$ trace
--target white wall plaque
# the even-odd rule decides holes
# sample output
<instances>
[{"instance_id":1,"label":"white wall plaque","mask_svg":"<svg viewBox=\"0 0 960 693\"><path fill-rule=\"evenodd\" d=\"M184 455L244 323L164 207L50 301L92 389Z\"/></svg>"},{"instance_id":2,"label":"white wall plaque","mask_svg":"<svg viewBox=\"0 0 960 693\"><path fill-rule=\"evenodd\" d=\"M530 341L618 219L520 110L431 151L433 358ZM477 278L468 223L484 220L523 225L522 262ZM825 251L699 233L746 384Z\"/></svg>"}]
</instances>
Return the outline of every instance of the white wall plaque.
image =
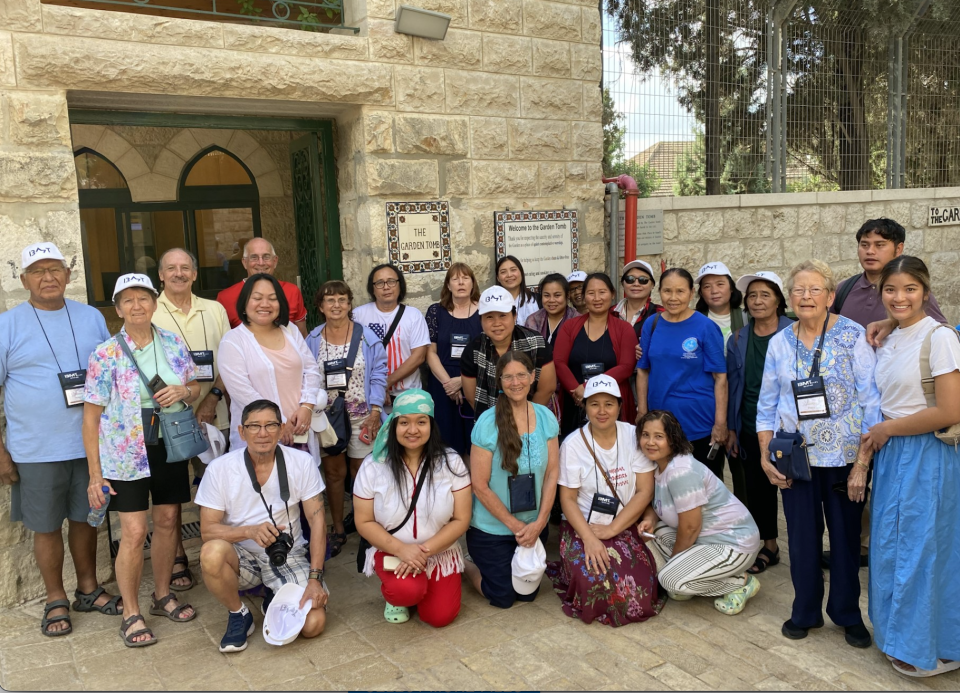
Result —
<instances>
[{"instance_id":1,"label":"white wall plaque","mask_svg":"<svg viewBox=\"0 0 960 693\"><path fill-rule=\"evenodd\" d=\"M664 249L663 228L663 211L658 209L651 210L637 210L637 256L662 254ZM625 232L625 212L623 208L625 201L621 200L618 226L619 230L618 249L618 255L624 258Z\"/></svg>"},{"instance_id":2,"label":"white wall plaque","mask_svg":"<svg viewBox=\"0 0 960 693\"><path fill-rule=\"evenodd\" d=\"M579 268L579 231L577 210L554 210L536 211L523 210L519 211L494 211L496 254L498 260L507 254L518 258L523 265L527 286L536 286L545 275L556 272L566 276Z\"/></svg>"},{"instance_id":3,"label":"white wall plaque","mask_svg":"<svg viewBox=\"0 0 960 693\"><path fill-rule=\"evenodd\" d=\"M960 225L960 207L955 206L949 207L934 207L930 207L928 226Z\"/></svg>"}]
</instances>

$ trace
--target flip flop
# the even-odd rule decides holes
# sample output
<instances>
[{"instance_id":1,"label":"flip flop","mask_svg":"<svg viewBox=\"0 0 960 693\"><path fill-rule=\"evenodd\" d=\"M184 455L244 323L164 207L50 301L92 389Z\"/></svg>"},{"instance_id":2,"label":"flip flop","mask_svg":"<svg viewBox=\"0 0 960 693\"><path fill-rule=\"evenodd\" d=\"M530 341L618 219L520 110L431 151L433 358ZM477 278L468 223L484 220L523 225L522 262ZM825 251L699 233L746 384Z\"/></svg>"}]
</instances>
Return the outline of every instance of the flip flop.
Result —
<instances>
[{"instance_id":1,"label":"flip flop","mask_svg":"<svg viewBox=\"0 0 960 693\"><path fill-rule=\"evenodd\" d=\"M41 631L43 635L50 637L56 637L68 635L72 632L72 625L69 613L70 607L69 601L65 599L61 599L45 604L41 625ZM47 630L49 625L65 621L67 624L67 628L55 631L51 631ZM50 617L49 612L58 608L62 608L66 609L68 613Z\"/></svg>"}]
</instances>

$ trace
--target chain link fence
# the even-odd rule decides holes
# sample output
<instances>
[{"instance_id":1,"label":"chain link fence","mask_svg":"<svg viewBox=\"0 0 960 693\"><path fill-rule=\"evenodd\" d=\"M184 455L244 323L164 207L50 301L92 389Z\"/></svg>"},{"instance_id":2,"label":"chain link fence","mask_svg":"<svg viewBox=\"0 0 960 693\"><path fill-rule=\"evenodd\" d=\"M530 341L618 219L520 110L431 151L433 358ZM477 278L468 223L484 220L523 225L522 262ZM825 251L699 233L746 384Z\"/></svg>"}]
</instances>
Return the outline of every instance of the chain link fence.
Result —
<instances>
[{"instance_id":1,"label":"chain link fence","mask_svg":"<svg viewBox=\"0 0 960 693\"><path fill-rule=\"evenodd\" d=\"M631 173L645 195L689 195L960 186L960 0L603 0L605 169L608 174Z\"/></svg>"}]
</instances>

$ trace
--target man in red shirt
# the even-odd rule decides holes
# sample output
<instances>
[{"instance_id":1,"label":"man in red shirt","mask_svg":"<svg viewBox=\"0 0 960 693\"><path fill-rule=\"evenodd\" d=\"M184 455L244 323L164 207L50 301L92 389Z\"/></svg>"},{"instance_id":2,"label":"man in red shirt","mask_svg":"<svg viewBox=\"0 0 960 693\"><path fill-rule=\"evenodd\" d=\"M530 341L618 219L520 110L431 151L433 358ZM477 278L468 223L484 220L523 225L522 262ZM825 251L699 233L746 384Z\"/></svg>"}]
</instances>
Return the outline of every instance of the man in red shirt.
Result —
<instances>
[{"instance_id":1,"label":"man in red shirt","mask_svg":"<svg viewBox=\"0 0 960 693\"><path fill-rule=\"evenodd\" d=\"M244 245L242 263L249 277L259 273L274 274L279 259L271 243L263 238L253 238ZM287 282L280 282L289 305L290 321L296 325L304 337L307 335L306 325L307 312L301 292L297 286ZM216 299L226 310L231 328L237 327L241 322L237 313L236 304L243 285L243 281L219 292Z\"/></svg>"}]
</instances>

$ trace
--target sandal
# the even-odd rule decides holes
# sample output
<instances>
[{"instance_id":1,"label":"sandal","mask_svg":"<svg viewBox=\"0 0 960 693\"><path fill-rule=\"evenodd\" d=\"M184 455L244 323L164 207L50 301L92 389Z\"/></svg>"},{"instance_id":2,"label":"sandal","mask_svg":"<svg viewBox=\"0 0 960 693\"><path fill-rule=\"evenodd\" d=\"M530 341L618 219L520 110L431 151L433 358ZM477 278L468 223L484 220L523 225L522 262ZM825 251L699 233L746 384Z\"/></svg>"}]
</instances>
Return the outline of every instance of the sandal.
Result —
<instances>
[{"instance_id":1,"label":"sandal","mask_svg":"<svg viewBox=\"0 0 960 693\"><path fill-rule=\"evenodd\" d=\"M143 647L155 644L158 640L151 630L146 627L145 621L141 614L135 614L123 620L120 630L121 637L125 645L130 648L136 648ZM144 628L129 633L132 624L139 620L144 622ZM140 641L135 641L132 639L141 635L149 635L151 639Z\"/></svg>"},{"instance_id":2,"label":"sandal","mask_svg":"<svg viewBox=\"0 0 960 693\"><path fill-rule=\"evenodd\" d=\"M768 568L780 564L780 549L778 547L775 553L764 547L759 552L754 564L747 572L752 575L760 574ZM768 560L762 560L761 557L764 557Z\"/></svg>"},{"instance_id":3,"label":"sandal","mask_svg":"<svg viewBox=\"0 0 960 693\"><path fill-rule=\"evenodd\" d=\"M172 573L171 577L170 588L175 591L189 591L195 584L195 579L189 567L189 562L186 555L175 557L173 566L183 565L184 569ZM175 580L185 578L189 580L188 584L184 585L175 584Z\"/></svg>"},{"instance_id":4,"label":"sandal","mask_svg":"<svg viewBox=\"0 0 960 693\"><path fill-rule=\"evenodd\" d=\"M347 540L347 532L342 533L329 533L327 539L328 550L331 558L337 556L341 551Z\"/></svg>"},{"instance_id":5,"label":"sandal","mask_svg":"<svg viewBox=\"0 0 960 693\"><path fill-rule=\"evenodd\" d=\"M931 677L960 669L960 661L954 661L938 659L936 668L932 670L927 670L916 667L892 658L888 657L895 672L908 677L919 678ZM911 667L912 671L904 668L899 664L905 664Z\"/></svg>"},{"instance_id":6,"label":"sandal","mask_svg":"<svg viewBox=\"0 0 960 693\"><path fill-rule=\"evenodd\" d=\"M95 590L90 593L83 593L79 590L75 590L75 596L76 600L73 604L73 609L78 612L92 612L96 611L102 614L114 616L122 615L121 595L113 595L110 600L99 606L95 602L101 595L105 594L105 590L102 586L98 586Z\"/></svg>"},{"instance_id":7,"label":"sandal","mask_svg":"<svg viewBox=\"0 0 960 693\"><path fill-rule=\"evenodd\" d=\"M50 637L56 637L68 635L72 632L72 625L70 615L69 616L70 605L69 601L65 599L61 599L45 604L41 625L41 631L43 635ZM67 623L67 627L63 629L55 631L48 630L48 627L52 624L64 621ZM68 613L54 616L49 616L50 611L54 610L60 608L66 609Z\"/></svg>"},{"instance_id":8,"label":"sandal","mask_svg":"<svg viewBox=\"0 0 960 693\"><path fill-rule=\"evenodd\" d=\"M397 624L406 622L410 619L409 607L404 607L396 606L386 603L384 611L384 617L387 622Z\"/></svg>"},{"instance_id":9,"label":"sandal","mask_svg":"<svg viewBox=\"0 0 960 693\"><path fill-rule=\"evenodd\" d=\"M188 617L184 618L180 618L180 614L187 609L192 609L191 604L180 604L175 608L169 611L164 608L171 600L176 600L175 594L170 593L157 601L155 594L151 594L153 604L149 613L152 615L164 616L175 622L180 623L188 622L196 618L197 614L196 610Z\"/></svg>"},{"instance_id":10,"label":"sandal","mask_svg":"<svg viewBox=\"0 0 960 693\"><path fill-rule=\"evenodd\" d=\"M758 593L760 589L760 581L751 575L748 575L744 586L728 594L714 600L714 605L717 610L727 615L734 615L740 613L745 607L747 601Z\"/></svg>"}]
</instances>

